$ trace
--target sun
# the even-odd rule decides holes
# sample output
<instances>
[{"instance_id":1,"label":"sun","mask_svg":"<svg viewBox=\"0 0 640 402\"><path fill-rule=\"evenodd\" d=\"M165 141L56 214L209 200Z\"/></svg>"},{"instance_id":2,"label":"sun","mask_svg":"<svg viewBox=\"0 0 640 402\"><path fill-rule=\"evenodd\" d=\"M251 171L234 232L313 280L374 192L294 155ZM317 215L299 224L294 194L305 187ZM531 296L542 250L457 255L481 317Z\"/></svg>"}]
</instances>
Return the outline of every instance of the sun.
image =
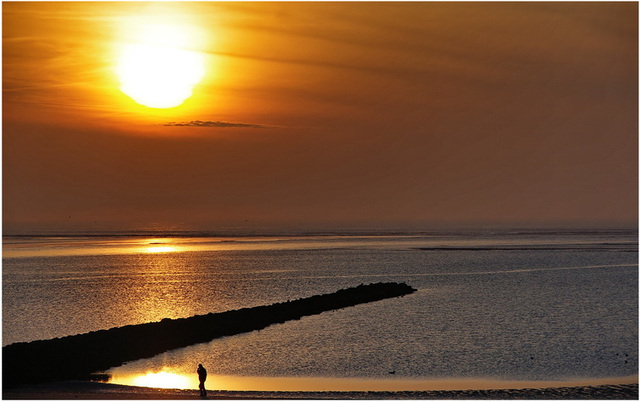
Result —
<instances>
[{"instance_id":1,"label":"sun","mask_svg":"<svg viewBox=\"0 0 640 402\"><path fill-rule=\"evenodd\" d=\"M122 46L117 66L117 74L119 78L121 91L127 95L137 103L152 108L172 108L180 105L192 95L194 86L200 82L205 75L204 60L203 54L188 49L189 40L179 26L162 25L146 26L140 32L136 41Z\"/></svg>"}]
</instances>

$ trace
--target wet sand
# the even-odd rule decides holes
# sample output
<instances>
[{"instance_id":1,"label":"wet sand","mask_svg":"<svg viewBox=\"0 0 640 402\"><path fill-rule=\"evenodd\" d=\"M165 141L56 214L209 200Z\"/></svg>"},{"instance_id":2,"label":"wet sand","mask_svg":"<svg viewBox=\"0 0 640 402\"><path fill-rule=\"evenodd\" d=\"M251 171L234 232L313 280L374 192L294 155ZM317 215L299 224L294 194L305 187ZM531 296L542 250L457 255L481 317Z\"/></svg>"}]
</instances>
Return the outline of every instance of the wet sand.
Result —
<instances>
[{"instance_id":1,"label":"wet sand","mask_svg":"<svg viewBox=\"0 0 640 402\"><path fill-rule=\"evenodd\" d=\"M329 391L315 392L232 391L209 391L207 398L201 398L197 390L182 390L136 387L93 382L71 381L46 384L29 387L3 390L2 398L10 400L82 400L147 399L156 400L167 399L171 400L194 399L310 399L318 400L327 399L347 400L354 399L371 399L375 400L394 399L569 399L598 399L638 400L638 383L589 386L475 390L409 391L382 391L364 392L360 391L338 392Z\"/></svg>"}]
</instances>

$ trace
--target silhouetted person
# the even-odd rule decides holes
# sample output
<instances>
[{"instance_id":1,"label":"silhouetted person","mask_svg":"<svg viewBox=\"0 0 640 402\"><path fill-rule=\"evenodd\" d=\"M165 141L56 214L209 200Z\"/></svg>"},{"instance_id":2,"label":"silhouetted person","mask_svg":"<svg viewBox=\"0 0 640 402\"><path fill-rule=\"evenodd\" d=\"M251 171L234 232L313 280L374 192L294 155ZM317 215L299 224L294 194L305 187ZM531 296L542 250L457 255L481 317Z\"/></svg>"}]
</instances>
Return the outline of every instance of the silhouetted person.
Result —
<instances>
[{"instance_id":1,"label":"silhouetted person","mask_svg":"<svg viewBox=\"0 0 640 402\"><path fill-rule=\"evenodd\" d=\"M201 365L203 364L199 364L197 369L197 373L199 378L199 382L200 396L206 397L206 395L205 382L207 377L207 373L206 369Z\"/></svg>"}]
</instances>

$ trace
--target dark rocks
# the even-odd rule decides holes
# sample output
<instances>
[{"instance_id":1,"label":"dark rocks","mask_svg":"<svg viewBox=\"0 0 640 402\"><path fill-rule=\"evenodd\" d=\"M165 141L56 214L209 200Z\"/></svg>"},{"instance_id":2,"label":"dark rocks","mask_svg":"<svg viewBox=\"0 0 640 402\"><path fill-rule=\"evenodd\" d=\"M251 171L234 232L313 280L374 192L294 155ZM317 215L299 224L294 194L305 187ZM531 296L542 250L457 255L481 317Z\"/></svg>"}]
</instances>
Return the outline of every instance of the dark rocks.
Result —
<instances>
[{"instance_id":1,"label":"dark rocks","mask_svg":"<svg viewBox=\"0 0 640 402\"><path fill-rule=\"evenodd\" d=\"M321 295L269 305L178 319L164 319L158 322L127 326L53 339L13 344L3 347L3 388L55 381L78 380L88 380L92 373L103 371L130 361L151 357L169 350L209 341L217 338L265 328L270 325L328 311L412 293L417 290L403 283L377 283L340 290L334 293Z\"/></svg>"}]
</instances>

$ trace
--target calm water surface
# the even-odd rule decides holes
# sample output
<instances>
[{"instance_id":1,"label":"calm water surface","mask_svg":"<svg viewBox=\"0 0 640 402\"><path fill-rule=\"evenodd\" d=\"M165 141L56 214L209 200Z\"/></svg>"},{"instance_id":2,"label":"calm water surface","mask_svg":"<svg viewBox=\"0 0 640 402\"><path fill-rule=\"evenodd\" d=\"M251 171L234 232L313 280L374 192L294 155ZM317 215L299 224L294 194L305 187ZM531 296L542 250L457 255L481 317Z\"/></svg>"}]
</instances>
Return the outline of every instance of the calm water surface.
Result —
<instances>
[{"instance_id":1,"label":"calm water surface","mask_svg":"<svg viewBox=\"0 0 640 402\"><path fill-rule=\"evenodd\" d=\"M630 376L638 374L638 275L637 232L615 231L567 232L453 233L405 236L227 237L4 237L3 242L3 344L51 338L114 327L280 302L372 282L402 281L419 290L414 294L311 316L253 332L180 349L111 369L114 382L196 388L195 367L200 362L209 370L209 387L227 389L273 389L278 378L297 388L337 387L320 379L357 379L370 388L373 380L426 381L438 379L561 380ZM300 381L314 378L315 386Z\"/></svg>"}]
</instances>

